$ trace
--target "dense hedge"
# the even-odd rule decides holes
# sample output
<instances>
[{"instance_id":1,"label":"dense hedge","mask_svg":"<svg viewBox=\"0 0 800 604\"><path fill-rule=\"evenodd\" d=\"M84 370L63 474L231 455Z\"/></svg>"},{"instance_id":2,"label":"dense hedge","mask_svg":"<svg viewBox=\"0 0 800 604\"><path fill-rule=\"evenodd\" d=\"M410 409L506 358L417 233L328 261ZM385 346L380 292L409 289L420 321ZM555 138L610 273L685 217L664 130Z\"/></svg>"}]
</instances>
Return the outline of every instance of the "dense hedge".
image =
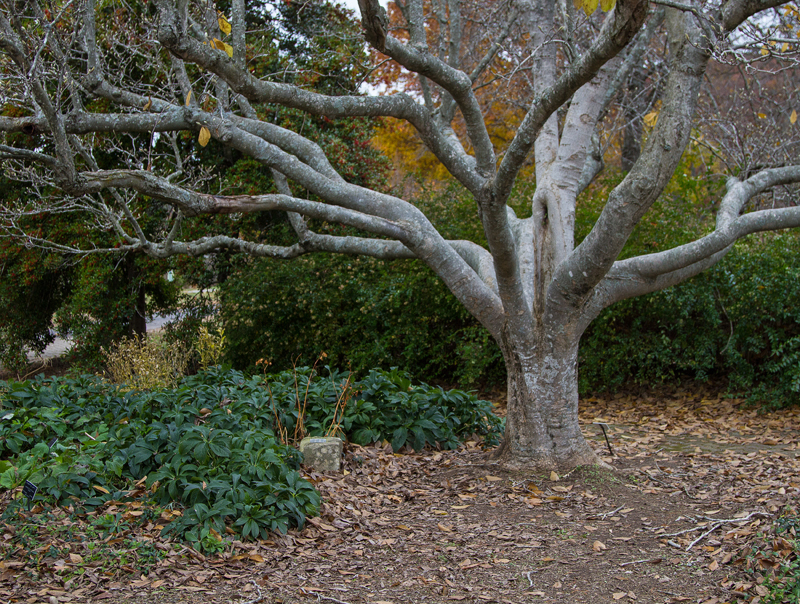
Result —
<instances>
[{"instance_id":1,"label":"dense hedge","mask_svg":"<svg viewBox=\"0 0 800 604\"><path fill-rule=\"evenodd\" d=\"M614 389L629 380L640 382L660 382L686 378L701 380L727 377L731 391L743 393L753 399L776 407L800 402L800 264L797 235L787 233L756 241L742 242L719 264L689 282L646 296L625 301L608 309L592 324L582 340L580 377L583 389Z\"/></svg>"},{"instance_id":2,"label":"dense hedge","mask_svg":"<svg viewBox=\"0 0 800 604\"><path fill-rule=\"evenodd\" d=\"M479 381L503 382L503 364L499 350L489 336L430 271L414 262L385 262L372 259L321 255L288 262L261 260L220 286L221 314L229 347L228 358L237 368L251 366L260 358L268 358L278 370L291 367L293 363L310 364L321 351L326 352L331 366L348 367L362 375L372 367L399 366L423 379L470 386Z\"/></svg>"}]
</instances>

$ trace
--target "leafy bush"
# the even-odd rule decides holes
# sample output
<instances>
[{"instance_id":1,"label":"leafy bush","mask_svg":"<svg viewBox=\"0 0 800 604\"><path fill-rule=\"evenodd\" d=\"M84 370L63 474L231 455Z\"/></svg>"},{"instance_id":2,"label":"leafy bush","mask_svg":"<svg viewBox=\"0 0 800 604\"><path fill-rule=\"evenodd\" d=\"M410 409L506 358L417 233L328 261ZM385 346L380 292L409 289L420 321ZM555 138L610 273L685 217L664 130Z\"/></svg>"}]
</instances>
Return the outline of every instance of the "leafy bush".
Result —
<instances>
[{"instance_id":1,"label":"leafy bush","mask_svg":"<svg viewBox=\"0 0 800 604\"><path fill-rule=\"evenodd\" d=\"M289 369L294 363L311 364L318 350L326 350L332 365L349 368L362 375L373 367L400 366L423 379L468 385L501 382L504 378L501 352L488 334L429 269L411 261L386 262L369 258L323 256L302 258L290 263L261 259L246 270L229 277L220 287L221 316L229 346L226 358L236 367L252 367L256 360L266 356L277 369Z\"/></svg>"},{"instance_id":2,"label":"leafy bush","mask_svg":"<svg viewBox=\"0 0 800 604\"><path fill-rule=\"evenodd\" d=\"M800 260L797 253L798 240L796 234L788 233L738 244L719 264L684 284L643 297L624 301L606 310L590 327L582 339L580 376L582 390L614 389L630 379L640 382L665 382L687 377L703 381L713 377L727 377L730 389L745 394L752 400L776 407L800 402Z\"/></svg>"},{"instance_id":3,"label":"leafy bush","mask_svg":"<svg viewBox=\"0 0 800 604\"><path fill-rule=\"evenodd\" d=\"M228 392L234 393L243 379L240 374L229 380L219 380L204 386L201 376L181 383L176 389L153 392L124 391L91 376L7 384L1 432L3 462L0 485L11 489L28 479L39 486L40 492L57 503L76 502L90 507L125 498L137 482L146 480L155 500L163 505L176 501L187 509L165 528L203 547L214 531L223 532L228 519L233 530L251 538L271 530L286 531L292 525L301 527L307 515L318 513L319 495L299 474L299 452L278 442L269 427L253 416L246 420L227 412ZM47 446L54 436L60 439L51 447Z\"/></svg>"},{"instance_id":4,"label":"leafy bush","mask_svg":"<svg viewBox=\"0 0 800 604\"><path fill-rule=\"evenodd\" d=\"M206 325L201 325L199 329L198 337L195 343L194 348L199 358L199 365L201 369L207 369L220 363L225 347L225 337L223 329L217 330L216 334L210 332Z\"/></svg>"},{"instance_id":5,"label":"leafy bush","mask_svg":"<svg viewBox=\"0 0 800 604\"><path fill-rule=\"evenodd\" d=\"M137 336L130 338L124 337L112 344L108 350L102 349L105 359L106 370L112 382L134 389L143 390L174 387L185 373L192 351L188 350L180 343L166 341L155 335L141 339Z\"/></svg>"},{"instance_id":6,"label":"leafy bush","mask_svg":"<svg viewBox=\"0 0 800 604\"><path fill-rule=\"evenodd\" d=\"M371 370L364 379L354 382L352 386L355 393L336 419L347 438L354 443L362 445L388 440L396 451L407 445L417 450L429 445L455 449L461 440L474 434L481 436L487 445L496 445L503 428L502 420L493 414L492 404L464 391L412 383L411 375L394 367L391 371ZM306 435L323 436L334 419L336 403L345 387L346 379L345 374L329 370L328 377L317 376L308 367L293 371L285 371L269 377L270 406L274 404L278 423L284 426L289 434L294 432L301 407L305 409L303 422Z\"/></svg>"},{"instance_id":7,"label":"leafy bush","mask_svg":"<svg viewBox=\"0 0 800 604\"><path fill-rule=\"evenodd\" d=\"M278 425L293 431L304 407L304 428L310 435L323 435L335 421L352 441L365 444L389 438L396 448L408 445L419 448L428 444L454 448L459 439L477 433L495 443L503 423L491 413L491 404L466 393L412 384L407 373L373 371L365 380L353 384L354 395L334 419L336 408L349 384L348 375L330 370L323 378L307 367L265 377L249 377L237 371L215 368L183 379L175 388L152 391L125 390L92 376L0 383L0 486L11 489L30 479L52 501L93 507L128 497L143 483L158 506L178 503L185 508L164 528L210 551L219 547L227 528L247 538L264 537L268 531L286 532L290 526L302 526L307 516L318 513L320 496L299 474L300 452L275 438Z\"/></svg>"}]
</instances>

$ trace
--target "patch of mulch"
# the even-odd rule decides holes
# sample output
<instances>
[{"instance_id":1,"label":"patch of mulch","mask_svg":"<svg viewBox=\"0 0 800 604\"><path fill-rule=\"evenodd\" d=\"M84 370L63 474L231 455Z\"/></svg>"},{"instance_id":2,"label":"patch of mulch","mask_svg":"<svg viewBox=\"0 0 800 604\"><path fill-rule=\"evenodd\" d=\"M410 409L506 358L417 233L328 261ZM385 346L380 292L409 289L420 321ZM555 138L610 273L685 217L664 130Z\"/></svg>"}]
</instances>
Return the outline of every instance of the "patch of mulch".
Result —
<instances>
[{"instance_id":1,"label":"patch of mulch","mask_svg":"<svg viewBox=\"0 0 800 604\"><path fill-rule=\"evenodd\" d=\"M393 454L389 446L348 447L343 474L307 474L323 495L322 513L304 528L254 543L230 542L222 554L210 557L158 536L169 512L151 518L139 501L112 504L114 509L95 512L130 521L105 537L81 538L90 521L67 511L11 510L34 525L37 515L53 514L49 522L36 524L36 549L22 547L20 517L12 523L7 508L0 546L0 600L11 602L135 602L159 604L196 601L282 604L314 602L401 604L421 602L572 603L624 602L669 603L759 602L767 591L762 584L776 557L795 555L772 525L791 503L800 501L800 461L797 457L800 409L763 414L708 390L672 389L633 397L590 397L583 401L582 421L596 448L616 471L580 468L564 476L540 476L507 471L491 461L475 439L456 450ZM68 540L59 524L75 529ZM92 556L102 542L103 560ZM162 554L144 560L144 553L157 550ZM608 446L599 424L607 425Z\"/></svg>"}]
</instances>

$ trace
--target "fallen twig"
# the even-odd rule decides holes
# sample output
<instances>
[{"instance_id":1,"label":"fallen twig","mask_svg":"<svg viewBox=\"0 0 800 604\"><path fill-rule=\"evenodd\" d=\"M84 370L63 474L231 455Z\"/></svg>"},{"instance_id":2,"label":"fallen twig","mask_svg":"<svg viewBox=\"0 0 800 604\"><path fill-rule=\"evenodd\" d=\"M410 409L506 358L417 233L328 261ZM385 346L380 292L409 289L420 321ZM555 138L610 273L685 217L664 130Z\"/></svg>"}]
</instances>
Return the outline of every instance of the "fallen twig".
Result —
<instances>
[{"instance_id":1,"label":"fallen twig","mask_svg":"<svg viewBox=\"0 0 800 604\"><path fill-rule=\"evenodd\" d=\"M749 599L750 595L744 592L736 591L737 590L726 589L726 592L741 598Z\"/></svg>"},{"instance_id":2,"label":"fallen twig","mask_svg":"<svg viewBox=\"0 0 800 604\"><path fill-rule=\"evenodd\" d=\"M742 518L723 519L719 519L707 516L699 516L698 519L710 521L713 525L712 528L707 531L691 544L687 550L689 549L700 540L724 524L729 523L737 523L746 521L755 516L769 517L769 514L761 512L753 512ZM669 537L678 536L689 533L702 530L709 526L707 523L700 526L693 527L672 533L659 535L659 537ZM682 519L690 520L693 522L699 522L696 518L688 517L679 517L676 522Z\"/></svg>"},{"instance_id":3,"label":"fallen twig","mask_svg":"<svg viewBox=\"0 0 800 604\"><path fill-rule=\"evenodd\" d=\"M660 558L653 558L649 559L644 559L626 562L620 564L621 567L642 563L646 563L650 562L655 563L661 562L663 560Z\"/></svg>"},{"instance_id":4,"label":"fallen twig","mask_svg":"<svg viewBox=\"0 0 800 604\"><path fill-rule=\"evenodd\" d=\"M620 505L620 506L613 510L612 511L597 515L596 518L600 518L604 519L609 516L612 516L619 511L624 508L624 505Z\"/></svg>"},{"instance_id":5,"label":"fallen twig","mask_svg":"<svg viewBox=\"0 0 800 604\"><path fill-rule=\"evenodd\" d=\"M698 527L694 527L686 529L674 533L668 534L664 534L658 536L660 537L669 537L682 535L688 533L697 531L702 529L708 526L708 523Z\"/></svg>"},{"instance_id":6,"label":"fallen twig","mask_svg":"<svg viewBox=\"0 0 800 604\"><path fill-rule=\"evenodd\" d=\"M642 471L643 474L650 480L657 482L666 487L671 488L675 488L674 486L660 479L653 476L652 476L646 472Z\"/></svg>"},{"instance_id":7,"label":"fallen twig","mask_svg":"<svg viewBox=\"0 0 800 604\"><path fill-rule=\"evenodd\" d=\"M715 519L707 517L702 517L702 518L714 521L714 526L706 531L687 546L686 551L688 551L695 545L708 535L724 524L729 523L736 523L748 520L754 516L759 516L768 517L771 515L761 512L753 512L742 518L726 519Z\"/></svg>"},{"instance_id":8,"label":"fallen twig","mask_svg":"<svg viewBox=\"0 0 800 604\"><path fill-rule=\"evenodd\" d=\"M260 586L253 580L252 582L258 593L257 598L238 603L241 604L254 604L262 600L263 596Z\"/></svg>"},{"instance_id":9,"label":"fallen twig","mask_svg":"<svg viewBox=\"0 0 800 604\"><path fill-rule=\"evenodd\" d=\"M310 592L301 587L300 590L303 594L308 595L316 596L320 600L327 600L335 602L339 604L351 604L347 602L333 597L332 597L313 592Z\"/></svg>"},{"instance_id":10,"label":"fallen twig","mask_svg":"<svg viewBox=\"0 0 800 604\"><path fill-rule=\"evenodd\" d=\"M554 566L554 564L549 564L549 565L538 569L534 569L526 573L526 577L528 578L530 584L530 588L534 586L530 576L533 572L534 573L540 572Z\"/></svg>"}]
</instances>

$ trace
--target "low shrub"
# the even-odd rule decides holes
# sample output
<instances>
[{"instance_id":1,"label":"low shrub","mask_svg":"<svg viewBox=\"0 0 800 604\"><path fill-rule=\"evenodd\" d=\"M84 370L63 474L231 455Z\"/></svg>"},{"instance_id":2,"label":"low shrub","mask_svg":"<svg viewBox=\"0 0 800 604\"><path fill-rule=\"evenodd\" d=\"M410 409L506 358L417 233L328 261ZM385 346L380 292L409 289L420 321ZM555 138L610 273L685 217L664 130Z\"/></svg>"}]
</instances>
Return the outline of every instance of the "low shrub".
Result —
<instances>
[{"instance_id":1,"label":"low shrub","mask_svg":"<svg viewBox=\"0 0 800 604\"><path fill-rule=\"evenodd\" d=\"M351 441L363 444L390 438L394 447L435 445L454 448L460 439L476 433L495 443L503 423L491 413L491 404L467 393L413 384L406 373L372 371L366 379L352 384L351 398L342 408L343 395L350 386L349 375L330 370L324 377L308 367L267 376L247 376L240 372L216 367L182 379L175 387L150 391L128 390L88 375L72 378L40 378L25 382L0 382L0 486L12 490L28 480L38 485L40 495L57 504L96 507L111 501L122 501L143 490L158 505L180 504L185 509L163 529L210 551L219 547L221 538L229 529L245 538L264 537L268 531L286 532L290 526L302 526L307 516L319 513L320 494L299 474L300 453L275 434L323 435L336 425ZM295 432L299 417L304 419L300 433Z\"/></svg>"},{"instance_id":2,"label":"low shrub","mask_svg":"<svg viewBox=\"0 0 800 604\"><path fill-rule=\"evenodd\" d=\"M428 268L413 261L386 262L374 259L337 256L313 256L290 262L262 259L228 278L219 288L220 314L229 347L225 358L236 368L252 368L258 358L267 357L277 369L289 369L295 364L312 364L318 351L325 350L332 365L349 368L361 376L371 368L399 366L424 380L466 385L503 383L504 377L502 356L495 342Z\"/></svg>"},{"instance_id":3,"label":"low shrub","mask_svg":"<svg viewBox=\"0 0 800 604\"><path fill-rule=\"evenodd\" d=\"M755 578L761 584L764 592L760 601L764 604L800 604L800 518L796 509L787 507L770 528L767 535L763 535L764 541L762 546L753 548L746 560L747 568L755 575L767 575L763 579Z\"/></svg>"},{"instance_id":4,"label":"low shrub","mask_svg":"<svg viewBox=\"0 0 800 604\"><path fill-rule=\"evenodd\" d=\"M174 387L185 374L192 352L179 342L167 342L156 335L145 338L134 336L130 338L124 337L111 345L108 350L101 348L105 361L106 372L113 383L139 390L145 390Z\"/></svg>"}]
</instances>

